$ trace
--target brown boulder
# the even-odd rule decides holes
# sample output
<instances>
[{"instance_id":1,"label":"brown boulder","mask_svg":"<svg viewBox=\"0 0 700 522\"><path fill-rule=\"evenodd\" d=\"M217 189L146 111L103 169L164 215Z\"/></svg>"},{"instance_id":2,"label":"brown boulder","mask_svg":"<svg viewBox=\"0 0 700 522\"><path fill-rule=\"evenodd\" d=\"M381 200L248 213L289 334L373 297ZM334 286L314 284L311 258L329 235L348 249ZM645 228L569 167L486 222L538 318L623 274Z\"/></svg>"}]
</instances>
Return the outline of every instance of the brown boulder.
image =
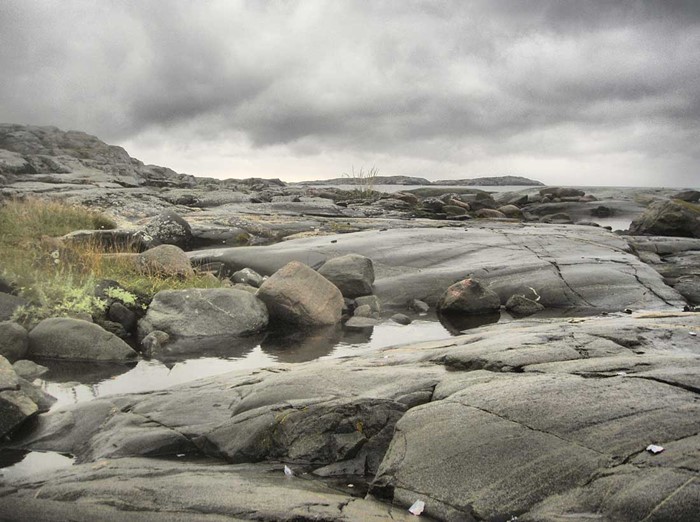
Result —
<instances>
[{"instance_id":1,"label":"brown boulder","mask_svg":"<svg viewBox=\"0 0 700 522\"><path fill-rule=\"evenodd\" d=\"M302 263L294 261L284 266L263 283L257 293L258 297L266 304L271 317L287 322L304 325L323 325L334 324L340 322L344 301L340 290L323 276Z\"/></svg>"}]
</instances>

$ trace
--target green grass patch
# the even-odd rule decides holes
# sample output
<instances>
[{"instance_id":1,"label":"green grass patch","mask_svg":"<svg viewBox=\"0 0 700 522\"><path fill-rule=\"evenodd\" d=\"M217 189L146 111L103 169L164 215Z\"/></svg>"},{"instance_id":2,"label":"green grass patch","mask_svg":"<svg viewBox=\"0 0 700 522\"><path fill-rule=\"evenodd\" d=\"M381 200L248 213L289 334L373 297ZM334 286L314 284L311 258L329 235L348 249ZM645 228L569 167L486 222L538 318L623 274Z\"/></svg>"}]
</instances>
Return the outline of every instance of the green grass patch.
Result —
<instances>
[{"instance_id":1,"label":"green grass patch","mask_svg":"<svg viewBox=\"0 0 700 522\"><path fill-rule=\"evenodd\" d=\"M28 327L46 317L90 315L97 318L104 314L106 304L105 300L95 296L95 286L98 281L106 279L117 281L126 291L123 296L113 296L126 304L136 304L136 295L141 302L149 302L158 290L220 287L222 282L208 274L196 274L191 277L167 277L146 273L134 262L135 250L127 248L120 251L108 250L101 244L85 242L64 242L59 237L73 231L85 229L113 229L116 225L110 218L84 207L35 198L4 201L0 207L0 275L18 289L18 293L30 301L32 306L19 310L14 317ZM128 254L123 256L113 254Z\"/></svg>"}]
</instances>

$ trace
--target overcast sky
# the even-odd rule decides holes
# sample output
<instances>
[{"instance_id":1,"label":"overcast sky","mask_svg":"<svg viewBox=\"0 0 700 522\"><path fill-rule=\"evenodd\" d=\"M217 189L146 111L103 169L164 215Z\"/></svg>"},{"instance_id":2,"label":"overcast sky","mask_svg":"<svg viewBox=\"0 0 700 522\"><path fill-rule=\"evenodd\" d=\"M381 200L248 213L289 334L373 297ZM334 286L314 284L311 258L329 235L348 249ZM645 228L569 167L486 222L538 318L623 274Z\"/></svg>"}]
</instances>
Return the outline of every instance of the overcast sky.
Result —
<instances>
[{"instance_id":1,"label":"overcast sky","mask_svg":"<svg viewBox=\"0 0 700 522\"><path fill-rule=\"evenodd\" d=\"M510 174L532 177L548 184L660 186L700 186L700 1L551 0L415 1L290 1L4 0L0 1L0 121L54 126L85 131L126 149L133 157L194 175L220 177L278 177L287 181L337 177L353 168L377 166L381 174L450 179Z\"/></svg>"}]
</instances>

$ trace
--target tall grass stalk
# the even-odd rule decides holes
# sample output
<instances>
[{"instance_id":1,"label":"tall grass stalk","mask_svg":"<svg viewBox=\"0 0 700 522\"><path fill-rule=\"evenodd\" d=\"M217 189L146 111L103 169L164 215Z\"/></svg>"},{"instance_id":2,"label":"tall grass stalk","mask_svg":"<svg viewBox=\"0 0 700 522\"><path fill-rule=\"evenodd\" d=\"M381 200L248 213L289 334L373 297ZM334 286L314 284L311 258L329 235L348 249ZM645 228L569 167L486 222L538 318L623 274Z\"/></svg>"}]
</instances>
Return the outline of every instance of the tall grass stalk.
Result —
<instances>
[{"instance_id":1,"label":"tall grass stalk","mask_svg":"<svg viewBox=\"0 0 700 522\"><path fill-rule=\"evenodd\" d=\"M358 197L367 198L372 196L375 191L374 188L377 177L379 173L379 169L375 167L370 168L368 171L361 167L357 172L353 166L349 173L344 173L343 177L347 178L352 181L350 182L357 187L354 191Z\"/></svg>"}]
</instances>

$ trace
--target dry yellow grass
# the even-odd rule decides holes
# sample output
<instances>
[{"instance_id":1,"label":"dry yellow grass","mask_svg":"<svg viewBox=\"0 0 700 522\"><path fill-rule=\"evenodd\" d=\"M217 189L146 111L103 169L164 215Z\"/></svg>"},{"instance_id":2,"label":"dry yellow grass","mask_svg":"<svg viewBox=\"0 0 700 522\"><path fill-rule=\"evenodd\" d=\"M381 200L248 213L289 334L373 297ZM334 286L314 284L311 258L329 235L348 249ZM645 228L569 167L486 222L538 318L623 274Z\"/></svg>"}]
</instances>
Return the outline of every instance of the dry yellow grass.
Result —
<instances>
[{"instance_id":1,"label":"dry yellow grass","mask_svg":"<svg viewBox=\"0 0 700 522\"><path fill-rule=\"evenodd\" d=\"M130 257L113 254L134 254L137 249L126 247L120 250L111 249L96 241L67 242L60 239L64 234L81 229L114 229L114 223L104 216L89 209L56 201L33 198L5 201L0 208L0 276L14 284L22 295L36 305L30 310L22 310L17 317L26 323L50 316L70 315L76 313L100 314L105 303L94 295L95 284L102 279L115 280L129 291L147 301L160 290L196 287L221 286L219 282L203 275L186 278L180 277L166 277L145 272L136 265Z\"/></svg>"}]
</instances>

